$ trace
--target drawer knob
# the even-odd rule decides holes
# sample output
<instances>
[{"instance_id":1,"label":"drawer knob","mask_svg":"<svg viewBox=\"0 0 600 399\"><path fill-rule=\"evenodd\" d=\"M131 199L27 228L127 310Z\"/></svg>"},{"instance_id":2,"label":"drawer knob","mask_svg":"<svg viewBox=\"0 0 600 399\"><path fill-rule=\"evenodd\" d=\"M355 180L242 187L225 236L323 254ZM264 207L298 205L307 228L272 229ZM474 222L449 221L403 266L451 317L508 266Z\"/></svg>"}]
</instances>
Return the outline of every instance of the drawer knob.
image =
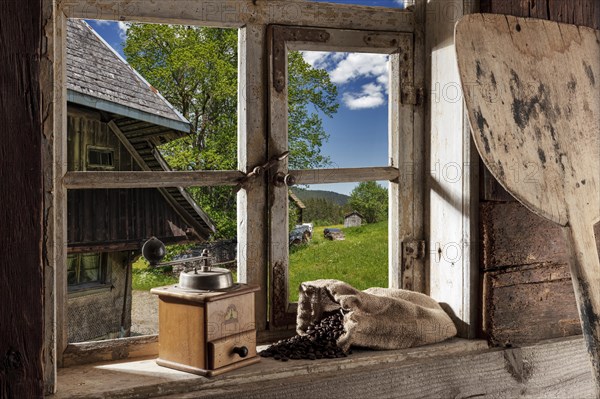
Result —
<instances>
[{"instance_id":1,"label":"drawer knob","mask_svg":"<svg viewBox=\"0 0 600 399\"><path fill-rule=\"evenodd\" d=\"M238 354L241 358L245 358L248 354L249 353L247 347L245 346L241 346L243 347L235 347L233 348L233 352L234 354Z\"/></svg>"}]
</instances>

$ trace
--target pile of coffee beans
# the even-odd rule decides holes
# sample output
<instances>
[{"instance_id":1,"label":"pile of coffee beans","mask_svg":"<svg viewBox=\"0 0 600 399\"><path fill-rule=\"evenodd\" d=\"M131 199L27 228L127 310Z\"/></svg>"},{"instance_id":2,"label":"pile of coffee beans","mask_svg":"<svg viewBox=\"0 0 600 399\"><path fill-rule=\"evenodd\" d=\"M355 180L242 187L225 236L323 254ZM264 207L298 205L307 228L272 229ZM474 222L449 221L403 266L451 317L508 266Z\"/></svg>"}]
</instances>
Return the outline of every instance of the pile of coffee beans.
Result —
<instances>
[{"instance_id":1,"label":"pile of coffee beans","mask_svg":"<svg viewBox=\"0 0 600 399\"><path fill-rule=\"evenodd\" d=\"M307 327L306 335L297 335L288 339L281 340L259 353L260 357L271 357L276 360L287 361L290 359L307 359L312 360L326 358L338 358L345 357L352 352L346 353L336 345L336 340L344 333L343 320L343 313L340 311L328 314L316 324L312 324Z\"/></svg>"}]
</instances>

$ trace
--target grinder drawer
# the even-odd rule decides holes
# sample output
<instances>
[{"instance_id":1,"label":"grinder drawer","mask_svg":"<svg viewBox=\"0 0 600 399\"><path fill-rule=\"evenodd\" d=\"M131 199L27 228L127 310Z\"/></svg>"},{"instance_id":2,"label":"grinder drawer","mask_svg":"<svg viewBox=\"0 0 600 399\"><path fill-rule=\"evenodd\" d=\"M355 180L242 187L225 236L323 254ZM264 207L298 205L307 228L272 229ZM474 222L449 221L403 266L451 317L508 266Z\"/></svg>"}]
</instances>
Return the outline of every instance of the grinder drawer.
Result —
<instances>
[{"instance_id":1,"label":"grinder drawer","mask_svg":"<svg viewBox=\"0 0 600 399\"><path fill-rule=\"evenodd\" d=\"M210 369L217 369L243 360L252 358L256 356L256 331L252 330L246 332L230 336L213 341L208 342L208 363Z\"/></svg>"},{"instance_id":2,"label":"grinder drawer","mask_svg":"<svg viewBox=\"0 0 600 399\"><path fill-rule=\"evenodd\" d=\"M206 321L207 331L206 329L207 341L215 341L218 339L255 329L254 293L250 293L229 297L212 301L206 303L206 309L207 317Z\"/></svg>"}]
</instances>

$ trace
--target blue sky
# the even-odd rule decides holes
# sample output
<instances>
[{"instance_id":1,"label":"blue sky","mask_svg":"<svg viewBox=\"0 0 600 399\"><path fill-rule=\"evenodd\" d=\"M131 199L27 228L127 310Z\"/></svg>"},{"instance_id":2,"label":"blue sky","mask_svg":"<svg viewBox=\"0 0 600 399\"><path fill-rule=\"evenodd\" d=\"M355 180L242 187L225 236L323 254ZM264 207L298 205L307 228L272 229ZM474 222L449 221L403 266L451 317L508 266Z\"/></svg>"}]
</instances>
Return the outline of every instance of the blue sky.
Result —
<instances>
[{"instance_id":1,"label":"blue sky","mask_svg":"<svg viewBox=\"0 0 600 399\"><path fill-rule=\"evenodd\" d=\"M387 63L386 56L373 54L305 52L304 59L315 67L324 68L329 72L332 80L338 87L338 101L340 105L338 112L333 118L324 117L323 126L330 136L329 141L323 145L322 152L330 157L334 167L355 167L388 166L388 145L387 132L388 118ZM87 21L104 39L104 40L123 56L122 45L126 36L127 26L124 22L102 21ZM401 7L402 0L329 0L327 2L390 7ZM328 190L349 194L357 183L344 183L340 184L312 185L310 189Z\"/></svg>"}]
</instances>

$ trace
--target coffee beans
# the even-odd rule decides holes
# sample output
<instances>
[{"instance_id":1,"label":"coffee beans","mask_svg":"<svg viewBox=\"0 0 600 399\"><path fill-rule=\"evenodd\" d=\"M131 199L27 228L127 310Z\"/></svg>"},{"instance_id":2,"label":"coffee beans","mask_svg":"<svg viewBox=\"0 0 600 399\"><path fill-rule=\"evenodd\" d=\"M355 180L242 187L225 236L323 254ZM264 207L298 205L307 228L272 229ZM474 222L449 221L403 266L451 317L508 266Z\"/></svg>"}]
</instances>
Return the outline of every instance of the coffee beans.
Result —
<instances>
[{"instance_id":1,"label":"coffee beans","mask_svg":"<svg viewBox=\"0 0 600 399\"><path fill-rule=\"evenodd\" d=\"M312 324L307 327L306 335L299 335L283 340L281 340L259 353L260 357L271 357L276 360L287 361L290 359L305 359L312 360L326 358L335 358L346 357L347 353L337 346L336 341L344 332L343 323L343 316L342 311L334 312L328 314L316 324Z\"/></svg>"}]
</instances>

